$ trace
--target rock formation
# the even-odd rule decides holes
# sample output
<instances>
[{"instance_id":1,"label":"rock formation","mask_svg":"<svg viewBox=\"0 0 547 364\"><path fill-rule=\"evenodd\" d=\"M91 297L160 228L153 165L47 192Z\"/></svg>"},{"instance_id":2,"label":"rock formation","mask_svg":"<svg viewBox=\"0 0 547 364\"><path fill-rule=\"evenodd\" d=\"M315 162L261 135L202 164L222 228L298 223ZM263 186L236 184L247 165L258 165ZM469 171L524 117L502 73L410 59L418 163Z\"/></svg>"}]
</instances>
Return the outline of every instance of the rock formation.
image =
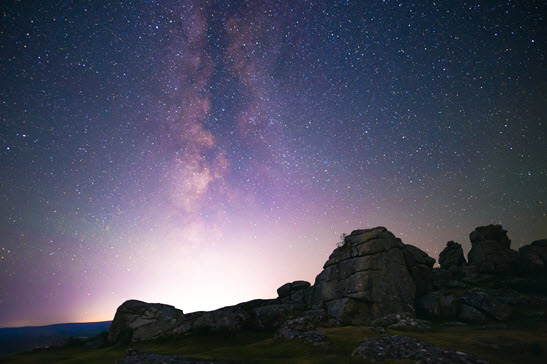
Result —
<instances>
[{"instance_id":1,"label":"rock formation","mask_svg":"<svg viewBox=\"0 0 547 364\"><path fill-rule=\"evenodd\" d=\"M429 257L427 253L416 247L408 244L405 244L403 251L404 256L407 267L416 286L416 296L418 297L424 295L432 289L432 278L433 266L436 260L430 257Z\"/></svg>"},{"instance_id":2,"label":"rock formation","mask_svg":"<svg viewBox=\"0 0 547 364\"><path fill-rule=\"evenodd\" d=\"M507 236L507 231L503 229L501 225L490 225L476 228L470 235L472 247L468 255L469 265L474 266L480 273L501 274L510 274L516 272L518 265L518 253L510 248L511 242Z\"/></svg>"},{"instance_id":3,"label":"rock formation","mask_svg":"<svg viewBox=\"0 0 547 364\"><path fill-rule=\"evenodd\" d=\"M311 286L310 282L304 281L295 281L291 283L287 283L283 285L277 289L278 296L278 300L282 303L286 304L301 305L306 305L309 301L310 296L311 292Z\"/></svg>"},{"instance_id":4,"label":"rock formation","mask_svg":"<svg viewBox=\"0 0 547 364\"><path fill-rule=\"evenodd\" d=\"M350 235L346 236L343 245L335 250L324 265L324 269L316 278L312 292L311 305L318 308L325 308L329 316L335 318L343 324L366 324L375 319L390 313L414 311L415 285L406 264L404 254L405 245L384 227L378 227L373 229L353 231Z\"/></svg>"},{"instance_id":5,"label":"rock formation","mask_svg":"<svg viewBox=\"0 0 547 364\"><path fill-rule=\"evenodd\" d=\"M274 337L280 339L295 340L305 342L314 346L328 346L329 342L325 333L316 329L320 326L328 327L337 325L328 319L324 310L311 310L306 312L301 316L294 319L288 320L277 330Z\"/></svg>"},{"instance_id":6,"label":"rock formation","mask_svg":"<svg viewBox=\"0 0 547 364\"><path fill-rule=\"evenodd\" d=\"M444 250L440 253L439 258L439 264L441 269L452 270L465 266L466 262L461 244L457 243L453 241L449 241L446 246Z\"/></svg>"},{"instance_id":7,"label":"rock formation","mask_svg":"<svg viewBox=\"0 0 547 364\"><path fill-rule=\"evenodd\" d=\"M163 304L151 304L136 300L128 300L119 307L112 322L109 332L108 341L115 342L123 338L124 334L128 336L126 339L135 341L150 340L160 337L171 331L183 316L183 311L172 306Z\"/></svg>"},{"instance_id":8,"label":"rock formation","mask_svg":"<svg viewBox=\"0 0 547 364\"><path fill-rule=\"evenodd\" d=\"M247 328L276 330L275 338L303 341L316 346L328 346L327 336L317 328L344 325L373 325L376 329L386 331L381 327L396 328L426 328L430 323L415 318L415 310L419 317L475 323L507 320L524 305L547 305L547 298L539 296L525 296L506 286L496 289L494 284L502 278L536 293L545 291L543 274L547 273L547 240L539 240L521 248L519 253L510 249L511 242L500 225L477 227L470 235L472 245L467 266L460 244L450 241L440 255L440 268L433 269L434 259L415 246L404 244L384 227L354 231L344 239L343 245L334 250L312 286L307 281L294 281L278 287L276 299L254 300L208 312L197 312L186 314L172 306L132 300L126 301L118 308L108 336L110 342L129 340L135 341L152 340L167 335L186 335L198 332L233 332ZM370 348L366 345L355 353L368 352ZM417 344L408 342L412 351ZM517 276L523 272L532 274ZM435 358L438 352L432 349Z\"/></svg>"},{"instance_id":9,"label":"rock formation","mask_svg":"<svg viewBox=\"0 0 547 364\"><path fill-rule=\"evenodd\" d=\"M520 266L522 271L526 273L547 273L547 238L542 240L538 240L533 242L529 245L524 246L519 249L520 261Z\"/></svg>"}]
</instances>

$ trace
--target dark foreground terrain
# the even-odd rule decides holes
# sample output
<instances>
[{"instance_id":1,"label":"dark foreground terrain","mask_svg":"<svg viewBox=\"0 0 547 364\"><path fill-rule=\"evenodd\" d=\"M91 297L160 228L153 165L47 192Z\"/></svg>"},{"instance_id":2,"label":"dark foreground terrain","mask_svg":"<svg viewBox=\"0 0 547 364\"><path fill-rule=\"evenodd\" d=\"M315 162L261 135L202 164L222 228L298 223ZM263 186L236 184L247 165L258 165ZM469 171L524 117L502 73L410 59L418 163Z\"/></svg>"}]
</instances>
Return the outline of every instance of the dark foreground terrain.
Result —
<instances>
[{"instance_id":1,"label":"dark foreground terrain","mask_svg":"<svg viewBox=\"0 0 547 364\"><path fill-rule=\"evenodd\" d=\"M331 345L325 348L319 348L302 342L273 339L273 333L265 331L244 331L233 334L205 333L187 337L174 337L151 342L123 344L94 349L76 344L62 348L36 351L4 358L6 363L107 363L122 362L129 347L154 353L178 355L199 359L217 360L226 362L287 363L367 363L350 355L363 339L382 336L370 327L362 326L343 327L322 329L326 334ZM420 339L441 346L468 353L492 363L547 363L547 320L531 318L498 325L481 325L449 326L433 323L431 329L403 330L386 329L386 333L392 335L403 335ZM413 360L391 360L382 361L388 363L413 363Z\"/></svg>"}]
</instances>

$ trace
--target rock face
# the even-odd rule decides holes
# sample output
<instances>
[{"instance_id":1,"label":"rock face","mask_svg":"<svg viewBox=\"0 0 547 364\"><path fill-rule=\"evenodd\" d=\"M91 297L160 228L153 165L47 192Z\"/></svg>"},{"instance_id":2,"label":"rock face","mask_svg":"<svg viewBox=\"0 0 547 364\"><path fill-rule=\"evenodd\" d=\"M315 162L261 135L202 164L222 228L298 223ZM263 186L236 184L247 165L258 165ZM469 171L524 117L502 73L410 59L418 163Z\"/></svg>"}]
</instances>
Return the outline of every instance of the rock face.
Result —
<instances>
[{"instance_id":1,"label":"rock face","mask_svg":"<svg viewBox=\"0 0 547 364\"><path fill-rule=\"evenodd\" d=\"M476 267L481 273L500 274L510 274L516 271L518 264L518 253L510 248L511 242L507 236L507 231L503 229L501 225L490 225L476 228L470 235L470 239L472 244L472 248L468 255L469 265Z\"/></svg>"},{"instance_id":2,"label":"rock face","mask_svg":"<svg viewBox=\"0 0 547 364\"><path fill-rule=\"evenodd\" d=\"M528 273L547 273L547 238L542 240L538 240L533 242L529 245L524 246L519 249L519 253L521 262L521 271Z\"/></svg>"},{"instance_id":3,"label":"rock face","mask_svg":"<svg viewBox=\"0 0 547 364\"><path fill-rule=\"evenodd\" d=\"M127 339L131 339L132 341L151 340L157 338L170 332L177 323L183 316L183 311L169 305L153 303L148 303L136 300L128 300L118 308L110 328L108 339L111 342L115 342L121 339L123 335L128 335Z\"/></svg>"},{"instance_id":4,"label":"rock face","mask_svg":"<svg viewBox=\"0 0 547 364\"><path fill-rule=\"evenodd\" d=\"M301 305L307 305L309 301L311 292L311 284L306 281L295 281L291 283L287 283L277 289L278 296L278 300L284 304Z\"/></svg>"},{"instance_id":5,"label":"rock face","mask_svg":"<svg viewBox=\"0 0 547 364\"><path fill-rule=\"evenodd\" d=\"M459 299L453 295L445 293L441 291L434 291L423 296L417 300L417 312L428 318L432 318L453 319L457 317L460 311L461 303Z\"/></svg>"},{"instance_id":6,"label":"rock face","mask_svg":"<svg viewBox=\"0 0 547 364\"><path fill-rule=\"evenodd\" d=\"M463 303L476 309L488 316L497 320L504 320L510 317L512 311L511 307L494 296L480 289L475 288L468 291L462 298Z\"/></svg>"},{"instance_id":7,"label":"rock face","mask_svg":"<svg viewBox=\"0 0 547 364\"><path fill-rule=\"evenodd\" d=\"M371 229L354 231L349 235L345 237L344 245L335 249L325 264L323 270L316 278L312 292L311 303L312 307L325 308L329 316L339 321L343 324L368 324L373 320L391 313L406 312L414 312L415 284L408 270L405 260L404 253L405 245L383 226Z\"/></svg>"},{"instance_id":8,"label":"rock face","mask_svg":"<svg viewBox=\"0 0 547 364\"><path fill-rule=\"evenodd\" d=\"M463 352L458 352L431 344L411 337L395 335L391 336L386 336L365 340L353 351L352 356L371 361L371 362L382 361L393 359L402 360L407 359L421 363L460 363L464 364L479 363L486 363L484 361L477 359Z\"/></svg>"},{"instance_id":9,"label":"rock face","mask_svg":"<svg viewBox=\"0 0 547 364\"><path fill-rule=\"evenodd\" d=\"M427 253L414 246L406 244L404 247L403 252L406 264L416 287L416 296L421 296L432 290L432 282L433 266L436 260L430 257L429 257Z\"/></svg>"},{"instance_id":10,"label":"rock face","mask_svg":"<svg viewBox=\"0 0 547 364\"><path fill-rule=\"evenodd\" d=\"M332 322L329 321L324 310L312 310L305 313L300 317L286 321L277 331L274 337L278 339L295 340L305 342L315 346L319 346L323 347L328 346L329 342L325 333L317 330L317 327L322 326L332 326Z\"/></svg>"},{"instance_id":11,"label":"rock face","mask_svg":"<svg viewBox=\"0 0 547 364\"><path fill-rule=\"evenodd\" d=\"M440 253L439 258L440 269L453 270L465 266L466 262L461 244L457 243L453 241L449 241L446 246L444 250Z\"/></svg>"}]
</instances>

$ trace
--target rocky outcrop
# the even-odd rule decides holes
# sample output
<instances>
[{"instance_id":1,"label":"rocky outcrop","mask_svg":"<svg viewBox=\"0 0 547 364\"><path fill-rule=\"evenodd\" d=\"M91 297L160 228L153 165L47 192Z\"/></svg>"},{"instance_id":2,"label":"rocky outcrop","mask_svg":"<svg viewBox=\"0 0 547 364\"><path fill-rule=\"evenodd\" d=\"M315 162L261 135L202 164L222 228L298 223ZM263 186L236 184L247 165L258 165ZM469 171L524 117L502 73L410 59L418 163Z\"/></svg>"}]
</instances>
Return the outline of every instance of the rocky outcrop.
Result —
<instances>
[{"instance_id":1,"label":"rocky outcrop","mask_svg":"<svg viewBox=\"0 0 547 364\"><path fill-rule=\"evenodd\" d=\"M417 305L416 309L420 316L431 318L453 319L458 317L461 305L460 299L454 295L439 291L433 291L417 299Z\"/></svg>"},{"instance_id":2,"label":"rocky outcrop","mask_svg":"<svg viewBox=\"0 0 547 364\"><path fill-rule=\"evenodd\" d=\"M472 247L468 255L469 265L476 267L479 272L499 275L506 274L512 274L518 269L518 253L510 248L511 242L507 236L507 231L503 229L501 225L490 225L476 228L470 235Z\"/></svg>"},{"instance_id":3,"label":"rocky outcrop","mask_svg":"<svg viewBox=\"0 0 547 364\"><path fill-rule=\"evenodd\" d=\"M417 312L421 317L450 320L448 319L456 319L466 322L484 322L488 320L496 320L501 321L509 319L514 311L513 307L526 303L516 292L509 290L496 290L489 292L477 288L473 288L466 291L460 296L441 291L430 292L417 300Z\"/></svg>"},{"instance_id":4,"label":"rocky outcrop","mask_svg":"<svg viewBox=\"0 0 547 364\"><path fill-rule=\"evenodd\" d=\"M179 334L185 334L192 331L197 332L232 332L240 330L249 325L251 318L250 313L238 306L229 306L217 310L206 312L196 312L185 315L184 320L181 320L180 324L174 329L174 333Z\"/></svg>"},{"instance_id":5,"label":"rocky outcrop","mask_svg":"<svg viewBox=\"0 0 547 364\"><path fill-rule=\"evenodd\" d=\"M371 324L372 327L376 328L387 328L400 330L415 329L430 329L430 322L425 320L416 319L413 314L405 313L398 313L396 314L390 314L378 319L374 320Z\"/></svg>"},{"instance_id":6,"label":"rocky outcrop","mask_svg":"<svg viewBox=\"0 0 547 364\"><path fill-rule=\"evenodd\" d=\"M320 326L332 326L337 324L328 319L324 310L313 310L305 313L300 317L286 321L277 331L274 337L278 339L293 340L304 342L316 346L324 347L328 346L329 342L325 333L316 329Z\"/></svg>"},{"instance_id":7,"label":"rocky outcrop","mask_svg":"<svg viewBox=\"0 0 547 364\"><path fill-rule=\"evenodd\" d=\"M155 339L169 333L183 317L183 311L169 305L154 303L148 303L136 300L128 300L118 308L110 328L108 338L109 342L115 342L121 339L125 339L134 341L149 340Z\"/></svg>"},{"instance_id":8,"label":"rocky outcrop","mask_svg":"<svg viewBox=\"0 0 547 364\"><path fill-rule=\"evenodd\" d=\"M404 247L403 252L407 267L415 284L416 290L416 296L421 296L432 290L432 282L433 266L436 260L430 257L429 257L427 253L414 246L406 244Z\"/></svg>"},{"instance_id":9,"label":"rocky outcrop","mask_svg":"<svg viewBox=\"0 0 547 364\"><path fill-rule=\"evenodd\" d=\"M196 312L185 315L173 331L175 334L188 334L194 332L232 332L240 330L244 328L277 328L284 322L301 314L303 310L301 305L282 304L279 300L252 300L252 301L241 303L237 305L224 307L217 310L205 312Z\"/></svg>"},{"instance_id":10,"label":"rocky outcrop","mask_svg":"<svg viewBox=\"0 0 547 364\"><path fill-rule=\"evenodd\" d=\"M519 249L521 271L525 273L547 273L547 238L542 240L538 240L533 242L529 245L524 246Z\"/></svg>"},{"instance_id":11,"label":"rocky outcrop","mask_svg":"<svg viewBox=\"0 0 547 364\"><path fill-rule=\"evenodd\" d=\"M439 258L439 264L441 269L452 270L465 266L466 262L461 244L457 243L453 241L449 241L446 246L444 250L440 253Z\"/></svg>"},{"instance_id":12,"label":"rocky outcrop","mask_svg":"<svg viewBox=\"0 0 547 364\"><path fill-rule=\"evenodd\" d=\"M296 281L284 284L277 291L277 299L254 300L208 312L196 312L184 315L182 311L172 306L132 300L124 302L117 310L108 335L108 342L153 340L168 335L184 335L202 332L233 332L248 328L275 330L277 338L302 341L318 346L327 346L326 335L317 327L330 327L340 325L373 325L375 330L385 333L385 328L404 329L428 328L429 322L415 319L415 311L423 318L461 321L476 323L507 320L523 305L546 306L545 277L539 273L547 271L547 240L539 240L521 248L519 253L510 249L510 241L500 225L477 227L470 235L472 248L469 254L469 265L465 262L461 245L452 241L448 242L439 259L441 267L433 269L435 260L417 247L404 244L384 227L353 231L332 253L312 286L307 281ZM517 276L522 272L533 273Z\"/></svg>"},{"instance_id":13,"label":"rocky outcrop","mask_svg":"<svg viewBox=\"0 0 547 364\"><path fill-rule=\"evenodd\" d=\"M303 305L307 305L309 301L311 292L311 286L310 282L304 281L293 281L295 282L285 284L277 289L278 299L282 304Z\"/></svg>"},{"instance_id":14,"label":"rocky outcrop","mask_svg":"<svg viewBox=\"0 0 547 364\"><path fill-rule=\"evenodd\" d=\"M462 352L458 352L445 348L439 347L429 343L410 337L397 335L391 336L382 336L375 338L365 340L353 351L352 356L373 362L390 360L391 359L402 360L406 359L421 363L463 363L467 364L476 363L485 363L485 361L480 360Z\"/></svg>"},{"instance_id":15,"label":"rocky outcrop","mask_svg":"<svg viewBox=\"0 0 547 364\"><path fill-rule=\"evenodd\" d=\"M480 289L476 288L468 291L462 298L463 303L476 309L488 316L497 320L504 320L509 318L512 312L511 306L503 302L495 297Z\"/></svg>"},{"instance_id":16,"label":"rocky outcrop","mask_svg":"<svg viewBox=\"0 0 547 364\"><path fill-rule=\"evenodd\" d=\"M407 267L404 255L405 245L383 226L371 229L353 231L350 235L346 236L343 245L335 249L324 266L323 270L316 278L312 292L311 305L318 308L325 308L329 316L339 321L343 324L368 324L373 320L390 313L407 312L414 312L415 284Z\"/></svg>"}]
</instances>

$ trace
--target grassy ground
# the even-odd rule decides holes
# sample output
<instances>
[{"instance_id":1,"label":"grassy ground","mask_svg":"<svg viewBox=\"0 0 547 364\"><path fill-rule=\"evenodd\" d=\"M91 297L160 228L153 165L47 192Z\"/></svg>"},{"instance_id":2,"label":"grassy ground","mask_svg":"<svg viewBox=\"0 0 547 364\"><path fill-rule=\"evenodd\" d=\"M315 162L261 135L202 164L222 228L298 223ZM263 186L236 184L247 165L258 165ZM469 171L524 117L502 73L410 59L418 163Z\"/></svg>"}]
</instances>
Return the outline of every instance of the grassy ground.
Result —
<instances>
[{"instance_id":1,"label":"grassy ground","mask_svg":"<svg viewBox=\"0 0 547 364\"><path fill-rule=\"evenodd\" d=\"M272 333L264 332L244 332L233 335L206 335L178 338L171 338L156 342L132 344L133 348L164 354L175 354L204 359L219 359L231 362L276 363L363 363L351 358L351 353L363 339L377 336L367 327L341 327L324 330L332 344L328 349L320 349L305 344L272 339ZM493 363L547 363L547 325L543 322L529 320L515 323L508 328L482 328L478 326L450 327L436 325L430 330L396 331L389 329L388 333L412 336L435 344L470 353ZM90 349L82 347L76 347L38 351L4 358L6 363L114 363L125 355L127 346L115 346L99 349ZM410 363L410 361L391 361L388 363Z\"/></svg>"}]
</instances>

